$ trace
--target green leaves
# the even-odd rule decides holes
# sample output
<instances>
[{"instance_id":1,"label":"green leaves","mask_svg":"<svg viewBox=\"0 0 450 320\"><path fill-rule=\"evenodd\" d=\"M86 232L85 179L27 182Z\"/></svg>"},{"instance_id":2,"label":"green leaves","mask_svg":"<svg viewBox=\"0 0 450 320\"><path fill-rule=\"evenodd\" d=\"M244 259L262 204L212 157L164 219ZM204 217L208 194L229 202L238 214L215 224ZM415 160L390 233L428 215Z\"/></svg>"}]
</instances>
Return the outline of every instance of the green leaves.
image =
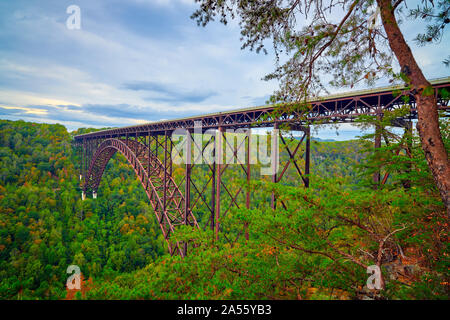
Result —
<instances>
[{"instance_id":1,"label":"green leaves","mask_svg":"<svg viewBox=\"0 0 450 320\"><path fill-rule=\"evenodd\" d=\"M422 95L425 96L433 96L435 94L435 90L430 84L429 86L425 87L422 92Z\"/></svg>"},{"instance_id":2,"label":"green leaves","mask_svg":"<svg viewBox=\"0 0 450 320\"><path fill-rule=\"evenodd\" d=\"M450 21L450 6L449 2L445 0L442 0L430 6L426 1L413 9L409 10L409 18L420 19L425 21L429 24L427 24L425 33L419 33L414 40L417 44L423 46L433 42L437 42L441 40L443 36L445 28Z\"/></svg>"}]
</instances>

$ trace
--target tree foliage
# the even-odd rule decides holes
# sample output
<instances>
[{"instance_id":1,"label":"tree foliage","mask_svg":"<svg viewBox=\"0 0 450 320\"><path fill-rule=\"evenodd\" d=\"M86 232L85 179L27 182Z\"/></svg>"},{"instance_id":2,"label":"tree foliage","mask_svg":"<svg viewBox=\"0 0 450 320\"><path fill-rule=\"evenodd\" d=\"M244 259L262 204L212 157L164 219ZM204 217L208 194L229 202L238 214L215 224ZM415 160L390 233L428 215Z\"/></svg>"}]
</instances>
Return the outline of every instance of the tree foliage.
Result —
<instances>
[{"instance_id":1,"label":"tree foliage","mask_svg":"<svg viewBox=\"0 0 450 320\"><path fill-rule=\"evenodd\" d=\"M360 81L372 86L380 78L388 79L391 83L400 78L414 95L418 117L418 127L423 151L442 199L450 215L450 166L439 128L437 103L433 88L425 77L399 27L403 10L409 11L407 17L413 19L423 19L428 22L425 33L419 33L415 40L420 44L436 42L442 38L445 28L449 22L450 2L446 0L439 1L425 0L414 9L409 9L405 0L327 0L271 0L265 1L231 0L226 1L196 0L200 7L191 16L200 25L205 26L216 18L225 24L231 19L238 19L242 37L243 48L267 52L265 40L271 40L276 56L276 69L263 79L268 80L277 79L281 86L271 97L272 104L279 102L282 107L297 108L307 105L307 99L317 97L326 92L329 87L352 87ZM395 65L394 55L399 65ZM377 24L378 17L382 22Z\"/></svg>"}]
</instances>

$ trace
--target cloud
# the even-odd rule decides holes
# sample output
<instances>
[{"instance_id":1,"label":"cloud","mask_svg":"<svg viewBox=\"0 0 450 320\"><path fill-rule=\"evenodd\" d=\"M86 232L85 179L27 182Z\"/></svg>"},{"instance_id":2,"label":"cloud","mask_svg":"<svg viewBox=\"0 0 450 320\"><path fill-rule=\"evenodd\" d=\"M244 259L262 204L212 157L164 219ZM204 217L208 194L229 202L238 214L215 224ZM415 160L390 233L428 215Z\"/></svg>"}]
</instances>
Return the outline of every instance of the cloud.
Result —
<instances>
[{"instance_id":1,"label":"cloud","mask_svg":"<svg viewBox=\"0 0 450 320\"><path fill-rule=\"evenodd\" d=\"M105 118L103 117L97 119L86 113L82 111L81 107L67 106L36 105L18 108L14 107L0 106L0 114L5 115L3 114L13 115L16 117L41 119L54 120L64 122L66 121L82 123L93 125L99 125L101 121L105 121ZM78 107L78 110L74 109Z\"/></svg>"},{"instance_id":2,"label":"cloud","mask_svg":"<svg viewBox=\"0 0 450 320\"><path fill-rule=\"evenodd\" d=\"M266 105L266 102L270 99L270 95L265 95L263 96L256 97L248 96L244 96L240 98L247 100L248 102L249 100L250 105L255 106L259 106Z\"/></svg>"},{"instance_id":3,"label":"cloud","mask_svg":"<svg viewBox=\"0 0 450 320\"><path fill-rule=\"evenodd\" d=\"M149 81L141 81L139 82L134 82L126 83L122 86L128 90L139 91L145 91L156 94L156 96L149 97L143 98L147 101L152 101L176 104L187 103L197 103L202 102L212 97L217 95L217 93L213 91L208 90L203 92L201 91L189 91L178 89L173 86L158 83Z\"/></svg>"},{"instance_id":4,"label":"cloud","mask_svg":"<svg viewBox=\"0 0 450 320\"><path fill-rule=\"evenodd\" d=\"M82 106L83 112L88 112L94 115L99 115L118 118L127 119L147 119L147 121L158 121L164 118L185 117L193 114L192 111L182 111L184 110L174 111L160 108L156 109L150 107L134 106L126 104L121 104L117 105L86 105Z\"/></svg>"},{"instance_id":5,"label":"cloud","mask_svg":"<svg viewBox=\"0 0 450 320\"><path fill-rule=\"evenodd\" d=\"M18 108L5 108L0 106L0 115L18 115L23 114L23 110Z\"/></svg>"},{"instance_id":6,"label":"cloud","mask_svg":"<svg viewBox=\"0 0 450 320\"><path fill-rule=\"evenodd\" d=\"M180 118L194 115L196 112L181 109L176 111L166 109L136 106L124 104L112 105L102 105L89 104L81 106L67 105L31 105L24 107L16 107L0 105L0 115L14 120L23 119L21 120L66 124L71 130L83 126L103 127L110 126L126 126L146 122L159 121L163 119Z\"/></svg>"}]
</instances>

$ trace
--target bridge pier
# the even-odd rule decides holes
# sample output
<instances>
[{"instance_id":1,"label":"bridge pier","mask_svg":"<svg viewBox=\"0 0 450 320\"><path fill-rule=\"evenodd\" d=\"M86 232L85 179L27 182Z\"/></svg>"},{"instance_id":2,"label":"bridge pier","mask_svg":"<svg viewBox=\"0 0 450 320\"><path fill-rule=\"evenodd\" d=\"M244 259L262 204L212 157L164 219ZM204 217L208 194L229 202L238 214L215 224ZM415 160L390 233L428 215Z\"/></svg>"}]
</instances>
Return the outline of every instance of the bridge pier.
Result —
<instances>
[{"instance_id":1,"label":"bridge pier","mask_svg":"<svg viewBox=\"0 0 450 320\"><path fill-rule=\"evenodd\" d=\"M274 123L273 130L271 145L271 169L272 173L271 180L272 183L277 183L277 173L278 169L279 153L279 135L281 132L279 134L278 124L279 123ZM274 192L272 192L271 197L271 207L274 211L276 208L276 197Z\"/></svg>"},{"instance_id":2,"label":"bridge pier","mask_svg":"<svg viewBox=\"0 0 450 320\"><path fill-rule=\"evenodd\" d=\"M185 176L185 207L183 221L184 225L188 225L188 218L191 202L190 204L191 192L191 171L192 141L191 132L187 129L186 148L186 153ZM184 257L187 253L187 241L183 245Z\"/></svg>"},{"instance_id":3,"label":"bridge pier","mask_svg":"<svg viewBox=\"0 0 450 320\"><path fill-rule=\"evenodd\" d=\"M251 149L251 128L248 128L247 133L246 157L247 167L246 177L247 179L247 184L250 184L251 176L251 153L250 155ZM249 188L246 193L246 208L250 210L250 206L251 196ZM249 239L248 227L248 223L247 221L244 225L244 235L246 240L248 241Z\"/></svg>"},{"instance_id":4,"label":"bridge pier","mask_svg":"<svg viewBox=\"0 0 450 320\"><path fill-rule=\"evenodd\" d=\"M215 161L216 171L216 187L215 194L216 198L215 203L215 221L214 219L215 227L215 236L216 242L219 238L220 218L220 206L221 184L222 167L223 157L223 127L219 127L216 136L215 153L216 157Z\"/></svg>"},{"instance_id":5,"label":"bridge pier","mask_svg":"<svg viewBox=\"0 0 450 320\"><path fill-rule=\"evenodd\" d=\"M308 188L309 188L310 180L309 176L310 172L310 157L311 159L310 150L310 137L311 139L310 132L310 128L309 126L305 132L306 134L306 141L305 160L305 176L306 174L305 183L305 187Z\"/></svg>"},{"instance_id":6,"label":"bridge pier","mask_svg":"<svg viewBox=\"0 0 450 320\"><path fill-rule=\"evenodd\" d=\"M211 218L210 216L211 222L210 227L213 232L215 229L215 204L216 198L215 194L216 188L216 165L215 160L210 167L211 173ZM216 157L216 150L215 146L216 142L216 135L213 135L211 138L214 144L214 148L212 150L212 158L215 159Z\"/></svg>"}]
</instances>

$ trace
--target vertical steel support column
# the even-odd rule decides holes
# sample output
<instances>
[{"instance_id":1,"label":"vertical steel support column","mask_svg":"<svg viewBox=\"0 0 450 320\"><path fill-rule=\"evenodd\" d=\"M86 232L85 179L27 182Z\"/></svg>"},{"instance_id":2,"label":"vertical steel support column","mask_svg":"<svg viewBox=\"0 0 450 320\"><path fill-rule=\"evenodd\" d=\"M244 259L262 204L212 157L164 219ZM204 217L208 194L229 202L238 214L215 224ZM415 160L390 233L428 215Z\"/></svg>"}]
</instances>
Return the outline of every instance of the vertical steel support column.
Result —
<instances>
[{"instance_id":1,"label":"vertical steel support column","mask_svg":"<svg viewBox=\"0 0 450 320\"><path fill-rule=\"evenodd\" d=\"M136 131L135 136L135 147L134 154L137 155L138 151L138 134Z\"/></svg>"},{"instance_id":2,"label":"vertical steel support column","mask_svg":"<svg viewBox=\"0 0 450 320\"><path fill-rule=\"evenodd\" d=\"M88 169L87 165L88 163L88 143L85 138L83 141L84 157L84 175L83 190L85 191L86 189Z\"/></svg>"},{"instance_id":3,"label":"vertical steel support column","mask_svg":"<svg viewBox=\"0 0 450 320\"><path fill-rule=\"evenodd\" d=\"M91 161L93 157L94 157L97 146L97 138L93 138L95 139L92 139L91 154ZM92 186L91 190L92 188L93 199L96 199L97 197L97 190L94 190L94 186ZM94 184L95 186L95 181Z\"/></svg>"},{"instance_id":4,"label":"vertical steel support column","mask_svg":"<svg viewBox=\"0 0 450 320\"><path fill-rule=\"evenodd\" d=\"M78 171L79 173L79 179L81 183L82 177L82 170L81 166L82 160L82 148L81 148L79 143L77 142L75 142L77 157L80 159Z\"/></svg>"},{"instance_id":5,"label":"vertical steel support column","mask_svg":"<svg viewBox=\"0 0 450 320\"><path fill-rule=\"evenodd\" d=\"M147 147L147 175L150 180L151 162L151 137L150 132L148 132ZM148 185L148 182L147 183Z\"/></svg>"},{"instance_id":6,"label":"vertical steel support column","mask_svg":"<svg viewBox=\"0 0 450 320\"><path fill-rule=\"evenodd\" d=\"M90 139L88 143L89 157L88 163L88 167L89 169L90 165L92 158L92 139Z\"/></svg>"},{"instance_id":7,"label":"vertical steel support column","mask_svg":"<svg viewBox=\"0 0 450 320\"><path fill-rule=\"evenodd\" d=\"M211 206L212 210L211 215L211 230L214 231L215 227L215 208L216 198L215 194L216 188L216 149L217 147L216 142L217 138L216 140L217 135L216 135L212 138L214 138L214 147L212 151L212 159L213 157L214 161L212 164L211 173L212 177L211 182Z\"/></svg>"},{"instance_id":8,"label":"vertical steel support column","mask_svg":"<svg viewBox=\"0 0 450 320\"><path fill-rule=\"evenodd\" d=\"M310 184L310 180L309 176L310 172L310 129L309 126L305 132L306 136L306 141L305 160L305 172L306 178L305 187L307 187L308 188Z\"/></svg>"},{"instance_id":9,"label":"vertical steel support column","mask_svg":"<svg viewBox=\"0 0 450 320\"><path fill-rule=\"evenodd\" d=\"M170 165L169 176L173 177L172 173L173 169L172 154L173 142L171 137L167 137L169 138L170 146L169 157Z\"/></svg>"},{"instance_id":10,"label":"vertical steel support column","mask_svg":"<svg viewBox=\"0 0 450 320\"><path fill-rule=\"evenodd\" d=\"M86 140L86 145L85 162L85 186L87 185L88 181L88 176L87 178L89 167L89 159L90 161L89 154L89 140Z\"/></svg>"},{"instance_id":11,"label":"vertical steel support column","mask_svg":"<svg viewBox=\"0 0 450 320\"><path fill-rule=\"evenodd\" d=\"M378 125L376 125L376 131L375 135L374 148L377 149L381 147L381 127ZM377 187L376 185L378 185L380 181L380 171L378 171L374 173L373 177L373 181L375 185L375 187Z\"/></svg>"},{"instance_id":12,"label":"vertical steel support column","mask_svg":"<svg viewBox=\"0 0 450 320\"><path fill-rule=\"evenodd\" d=\"M85 158L85 141L83 138L81 145L81 173L82 179L85 179L85 164L84 166ZM81 180L82 188L84 188L84 181L80 179Z\"/></svg>"},{"instance_id":13,"label":"vertical steel support column","mask_svg":"<svg viewBox=\"0 0 450 320\"><path fill-rule=\"evenodd\" d=\"M222 174L221 170L223 159L223 127L219 127L217 132L216 141L216 151L215 149L216 161L216 190L215 194L216 198L215 205L216 205L215 216L215 236L216 242L219 238L220 216L220 205L221 183L221 174Z\"/></svg>"},{"instance_id":14,"label":"vertical steel support column","mask_svg":"<svg viewBox=\"0 0 450 320\"><path fill-rule=\"evenodd\" d=\"M89 141L90 140L86 139L86 149L85 160L86 168L85 166L86 174L89 168Z\"/></svg>"},{"instance_id":15,"label":"vertical steel support column","mask_svg":"<svg viewBox=\"0 0 450 320\"><path fill-rule=\"evenodd\" d=\"M273 140L273 142L271 146L271 163L272 175L271 182L276 184L277 180L276 166L278 159L278 155L279 151L278 144L279 137L275 130L279 129L278 128L278 124L274 122L274 128L273 126L274 132L272 133L276 136ZM274 211L276 208L276 199L275 194L276 193L272 192L271 199L271 207Z\"/></svg>"},{"instance_id":16,"label":"vertical steel support column","mask_svg":"<svg viewBox=\"0 0 450 320\"><path fill-rule=\"evenodd\" d=\"M188 224L188 217L190 209L190 199L191 165L191 155L192 151L191 149L192 143L192 139L191 134L189 130L186 130L187 137L186 140L185 167L185 207L183 220L183 224L186 225ZM184 257L187 253L187 243L185 242L183 246Z\"/></svg>"},{"instance_id":17,"label":"vertical steel support column","mask_svg":"<svg viewBox=\"0 0 450 320\"><path fill-rule=\"evenodd\" d=\"M165 131L164 134L164 176L163 180L164 186L163 192L164 190L163 201L163 209L165 213L167 206L167 159L168 157L167 152L168 154L167 145L167 139L168 139L167 135L167 131Z\"/></svg>"},{"instance_id":18,"label":"vertical steel support column","mask_svg":"<svg viewBox=\"0 0 450 320\"><path fill-rule=\"evenodd\" d=\"M374 148L377 149L381 147L381 129L382 129L380 125L376 124L375 129L375 135ZM373 177L374 187L377 188L381 178L380 173L380 171L378 171L374 173ZM377 121L381 121L382 114L381 113L381 106L380 97L378 97L377 116Z\"/></svg>"},{"instance_id":19,"label":"vertical steel support column","mask_svg":"<svg viewBox=\"0 0 450 320\"><path fill-rule=\"evenodd\" d=\"M93 139L90 139L88 144L89 154L88 162L87 163L88 167L87 167L89 171L90 166L93 156ZM89 186L92 190L92 186L90 185Z\"/></svg>"},{"instance_id":20,"label":"vertical steel support column","mask_svg":"<svg viewBox=\"0 0 450 320\"><path fill-rule=\"evenodd\" d=\"M158 158L158 151L159 149L158 150L159 145L158 147L159 141L157 133L155 136L155 157Z\"/></svg>"},{"instance_id":21,"label":"vertical steel support column","mask_svg":"<svg viewBox=\"0 0 450 320\"><path fill-rule=\"evenodd\" d=\"M87 172L89 171L90 157L90 140L86 140L86 174L90 174ZM88 178L87 176L86 178ZM87 183L87 180L86 181Z\"/></svg>"},{"instance_id":22,"label":"vertical steel support column","mask_svg":"<svg viewBox=\"0 0 450 320\"><path fill-rule=\"evenodd\" d=\"M250 127L247 131L247 148L246 152L247 170L247 184L250 184L251 174L250 156L250 152L251 148L250 149L251 139L251 129ZM250 190L248 189L246 193L246 208L249 209L250 207ZM247 221L244 225L245 238L247 241L249 240L248 225Z\"/></svg>"}]
</instances>

